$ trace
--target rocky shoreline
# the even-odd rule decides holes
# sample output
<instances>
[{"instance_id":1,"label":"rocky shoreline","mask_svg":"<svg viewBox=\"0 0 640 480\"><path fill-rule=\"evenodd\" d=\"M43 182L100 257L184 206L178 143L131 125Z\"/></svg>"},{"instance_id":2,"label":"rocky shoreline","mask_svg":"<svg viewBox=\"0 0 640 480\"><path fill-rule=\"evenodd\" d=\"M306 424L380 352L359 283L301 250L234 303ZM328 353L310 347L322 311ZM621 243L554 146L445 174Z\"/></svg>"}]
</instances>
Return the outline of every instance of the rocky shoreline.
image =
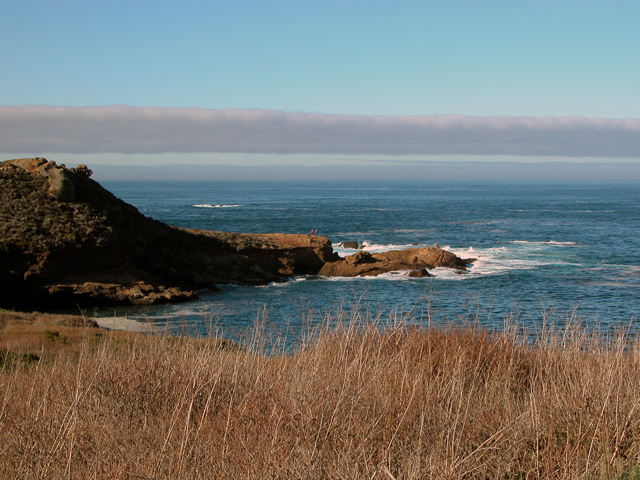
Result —
<instances>
[{"instance_id":1,"label":"rocky shoreline","mask_svg":"<svg viewBox=\"0 0 640 480\"><path fill-rule=\"evenodd\" d=\"M144 216L134 207L117 198L90 178L92 172L84 165L69 169L41 157L2 161L0 170L0 308L28 310L76 306L171 303L197 299L196 290L207 288L216 290L219 284L262 284L285 281L291 276L300 274L334 276L368 276L396 270L411 270L414 276L428 276L427 269L444 266L463 272L472 259L464 260L436 247L372 254L363 251L342 259L334 252L330 241L325 237L295 234L248 234L176 228Z\"/></svg>"},{"instance_id":2,"label":"rocky shoreline","mask_svg":"<svg viewBox=\"0 0 640 480\"><path fill-rule=\"evenodd\" d=\"M355 277L376 276L385 273L397 271L408 271L408 275L414 277L425 277L432 276L428 273L429 269L440 267L452 268L461 273L466 272L467 266L476 259L462 259L454 254L442 249L436 245L435 247L413 248L402 250L394 250L381 253L372 253L361 251L339 260L325 263L317 275L324 276Z\"/></svg>"}]
</instances>

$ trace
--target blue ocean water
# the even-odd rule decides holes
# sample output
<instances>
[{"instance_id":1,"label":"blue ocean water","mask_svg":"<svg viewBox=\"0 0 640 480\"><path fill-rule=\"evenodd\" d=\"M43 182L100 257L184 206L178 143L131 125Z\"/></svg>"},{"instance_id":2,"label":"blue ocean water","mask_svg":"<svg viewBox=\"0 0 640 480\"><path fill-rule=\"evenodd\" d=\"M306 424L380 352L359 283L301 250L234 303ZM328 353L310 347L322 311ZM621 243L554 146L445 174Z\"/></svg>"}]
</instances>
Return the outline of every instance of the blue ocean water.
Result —
<instances>
[{"instance_id":1,"label":"blue ocean water","mask_svg":"<svg viewBox=\"0 0 640 480\"><path fill-rule=\"evenodd\" d=\"M220 292L201 292L201 300L185 304L97 310L99 316L120 316L188 329L190 334L207 335L211 321L228 332L241 331L261 317L275 328L299 328L321 321L324 314L359 303L375 315L411 311L415 321L443 322L475 319L479 324L499 329L505 318L515 318L526 326L537 329L545 318L562 323L574 312L578 318L605 330L628 326L640 313L640 185L623 183L560 184L556 183L480 183L264 182L104 181L103 185L121 199L136 206L143 214L176 226L225 231L261 233L310 233L312 228L330 239L341 256L356 252L337 247L340 242L356 240L371 252L436 244L463 257L478 258L466 274L459 275L448 269L436 269L432 278L413 279L399 274L386 274L378 278L332 279L309 276L295 278L287 283L255 287L223 285Z\"/></svg>"}]
</instances>

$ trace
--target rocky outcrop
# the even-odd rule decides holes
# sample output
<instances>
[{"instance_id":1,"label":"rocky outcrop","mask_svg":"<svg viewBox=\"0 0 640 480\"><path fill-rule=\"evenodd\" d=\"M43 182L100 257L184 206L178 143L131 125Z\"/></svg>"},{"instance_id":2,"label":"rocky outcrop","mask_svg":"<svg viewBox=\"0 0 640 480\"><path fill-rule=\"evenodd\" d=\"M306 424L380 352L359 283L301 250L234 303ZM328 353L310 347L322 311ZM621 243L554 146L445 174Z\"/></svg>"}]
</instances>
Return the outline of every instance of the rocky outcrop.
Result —
<instances>
[{"instance_id":1,"label":"rocky outcrop","mask_svg":"<svg viewBox=\"0 0 640 480\"><path fill-rule=\"evenodd\" d=\"M428 270L424 268L420 268L422 269L408 271L408 277L417 278L422 278L429 277L433 276L428 272Z\"/></svg>"},{"instance_id":2,"label":"rocky outcrop","mask_svg":"<svg viewBox=\"0 0 640 480\"><path fill-rule=\"evenodd\" d=\"M176 287L153 286L142 282L135 282L131 284L117 284L86 282L77 284L49 285L45 287L46 292L56 299L57 303L83 305L120 305L124 304L141 305L148 305L183 302L198 299L194 291L184 291Z\"/></svg>"},{"instance_id":3,"label":"rocky outcrop","mask_svg":"<svg viewBox=\"0 0 640 480\"><path fill-rule=\"evenodd\" d=\"M327 261L334 261L340 257L333 253L332 243L324 237L295 234L253 234L209 231L193 229L177 229L183 234L180 251L175 253L189 270L193 272L197 288L203 288L218 284L261 284L282 281L296 274L316 274Z\"/></svg>"},{"instance_id":4,"label":"rocky outcrop","mask_svg":"<svg viewBox=\"0 0 640 480\"><path fill-rule=\"evenodd\" d=\"M429 276L422 271L439 267L447 267L462 272L466 271L467 265L472 263L475 259L462 259L454 254L436 246L432 248L426 248L399 250L372 254L363 250L338 261L326 263L319 272L318 276L341 277L354 277L377 276L384 273L396 271L403 271L418 272L409 276Z\"/></svg>"},{"instance_id":5,"label":"rocky outcrop","mask_svg":"<svg viewBox=\"0 0 640 480\"><path fill-rule=\"evenodd\" d=\"M50 162L45 159L40 157L34 158L27 158L11 160L3 162L2 166L5 171L15 168L20 168L36 176L47 180L49 194L63 201L71 201L75 200L75 189L73 183L67 174L64 165L59 166L53 161Z\"/></svg>"},{"instance_id":6,"label":"rocky outcrop","mask_svg":"<svg viewBox=\"0 0 640 480\"><path fill-rule=\"evenodd\" d=\"M175 228L142 215L136 208L118 199L90 178L91 172L84 164L72 169L40 158L11 160L0 164L0 308L26 309L113 304L148 304L190 300L197 297L193 291L203 288L216 289L216 284L261 284L285 280L293 274L316 274L325 262L337 260L329 240L319 236L239 234Z\"/></svg>"}]
</instances>

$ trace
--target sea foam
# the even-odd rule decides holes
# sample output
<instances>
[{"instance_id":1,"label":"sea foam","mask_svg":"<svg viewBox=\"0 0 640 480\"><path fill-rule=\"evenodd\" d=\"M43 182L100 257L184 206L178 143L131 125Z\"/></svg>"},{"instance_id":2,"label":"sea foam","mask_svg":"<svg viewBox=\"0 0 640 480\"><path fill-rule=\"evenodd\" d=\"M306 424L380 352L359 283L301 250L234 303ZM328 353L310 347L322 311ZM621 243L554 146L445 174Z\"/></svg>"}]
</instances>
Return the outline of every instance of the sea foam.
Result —
<instances>
[{"instance_id":1,"label":"sea foam","mask_svg":"<svg viewBox=\"0 0 640 480\"><path fill-rule=\"evenodd\" d=\"M196 204L191 206L199 208L226 208L241 207L244 205L234 204Z\"/></svg>"}]
</instances>

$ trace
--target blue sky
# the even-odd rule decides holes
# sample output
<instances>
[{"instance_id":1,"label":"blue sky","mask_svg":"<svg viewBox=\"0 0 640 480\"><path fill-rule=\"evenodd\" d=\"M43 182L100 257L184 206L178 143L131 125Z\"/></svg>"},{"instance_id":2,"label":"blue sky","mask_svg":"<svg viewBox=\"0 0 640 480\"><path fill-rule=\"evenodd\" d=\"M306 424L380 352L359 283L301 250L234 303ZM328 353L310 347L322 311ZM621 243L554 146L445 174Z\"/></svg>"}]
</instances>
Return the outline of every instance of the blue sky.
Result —
<instances>
[{"instance_id":1,"label":"blue sky","mask_svg":"<svg viewBox=\"0 0 640 480\"><path fill-rule=\"evenodd\" d=\"M369 116L429 116L453 114L476 117L580 117L614 119L640 119L640 6L635 2L484 2L480 1L422 2L341 1L197 2L8 1L0 0L1 49L0 106L33 105L85 107L112 105L143 107L197 107L201 109L239 109ZM612 143L612 157L638 158L640 139L635 127L624 133L632 147L621 154ZM77 147L60 143L48 149L41 145L33 154L52 152L79 154ZM51 113L35 112L60 126L74 110L59 110L61 117L45 117ZM129 155L132 163L144 148L112 149ZM0 150L30 154L26 144ZM208 149L212 159L226 152L215 146ZM176 149L178 161L188 161L188 154ZM12 114L2 113L10 126L16 124ZM97 150L91 153L108 162L105 152ZM593 156L608 158L606 149ZM96 132L95 145L105 144ZM590 156L577 151L572 156Z\"/></svg>"},{"instance_id":2,"label":"blue sky","mask_svg":"<svg viewBox=\"0 0 640 480\"><path fill-rule=\"evenodd\" d=\"M0 105L39 104L84 106L118 104L145 106L224 108L258 108L344 114L401 115L425 115L440 114L540 116L573 115L614 118L638 117L640 66L640 5L636 2L484 2L480 1L424 2L273 1L265 2L91 2L62 0L3 2L1 62L5 73L0 81Z\"/></svg>"}]
</instances>

